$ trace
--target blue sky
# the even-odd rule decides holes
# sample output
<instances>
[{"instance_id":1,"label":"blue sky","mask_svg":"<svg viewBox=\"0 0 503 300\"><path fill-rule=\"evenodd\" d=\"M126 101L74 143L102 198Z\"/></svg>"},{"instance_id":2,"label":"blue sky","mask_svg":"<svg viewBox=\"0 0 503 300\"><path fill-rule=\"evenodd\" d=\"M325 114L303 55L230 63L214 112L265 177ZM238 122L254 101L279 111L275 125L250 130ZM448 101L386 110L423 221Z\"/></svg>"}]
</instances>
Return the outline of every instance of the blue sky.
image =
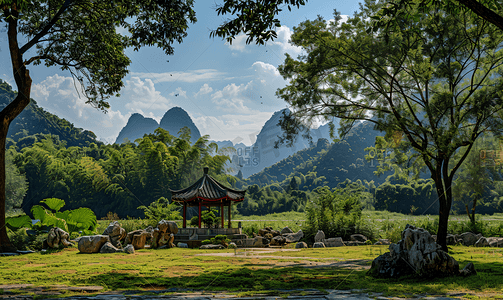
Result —
<instances>
[{"instance_id":1,"label":"blue sky","mask_svg":"<svg viewBox=\"0 0 503 300\"><path fill-rule=\"evenodd\" d=\"M212 140L230 140L251 145L264 123L271 117L274 112L286 107L286 103L275 97L275 91L286 84L276 69L284 60L286 52L295 57L301 53L301 49L291 46L288 42L294 26L305 20L314 19L318 15L331 20L334 8L344 15L351 15L360 8L357 1L334 0L330 1L312 0L305 6L290 12L286 9L280 16L282 27L277 28L278 38L264 46L250 45L245 44L246 37L240 36L230 45L221 39L209 39L209 31L217 27L225 18L216 14L214 1L196 0L195 6L198 22L190 26L188 34L183 43L175 46L175 54L167 57L163 51L155 48L144 48L137 52L127 48L126 53L132 60L121 96L110 100L111 107L106 115L86 104L84 99L79 97L70 74L57 68L47 68L43 66L29 66L30 73L33 80L32 97L46 110L72 122L78 127L93 131L102 142L113 143L119 132L126 123L131 114L136 112L160 121L165 112L173 107L178 106L187 111L202 134L208 134ZM3 29L0 33L0 77L15 87L7 47L6 33Z\"/></svg>"}]
</instances>

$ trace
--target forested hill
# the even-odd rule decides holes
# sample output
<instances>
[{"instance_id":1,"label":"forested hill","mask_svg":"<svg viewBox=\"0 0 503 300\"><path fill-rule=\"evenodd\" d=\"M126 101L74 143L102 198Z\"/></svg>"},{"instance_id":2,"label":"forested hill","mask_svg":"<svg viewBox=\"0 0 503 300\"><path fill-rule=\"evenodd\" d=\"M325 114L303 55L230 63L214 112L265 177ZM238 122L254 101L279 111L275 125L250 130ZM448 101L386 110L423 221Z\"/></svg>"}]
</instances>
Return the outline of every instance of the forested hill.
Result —
<instances>
[{"instance_id":1,"label":"forested hill","mask_svg":"<svg viewBox=\"0 0 503 300\"><path fill-rule=\"evenodd\" d=\"M8 134L8 138L13 139L7 141L7 148L15 144L19 150L24 147L33 145L36 142L43 139L42 134L50 134L58 136L60 141L66 141L66 146L87 146L92 143L103 144L96 139L96 135L92 132L78 128L68 121L46 111L38 106L35 100L31 99L30 103L20 115L14 119L9 128ZM17 92L13 91L11 86L0 78L0 110L7 106L16 96Z\"/></svg>"},{"instance_id":2,"label":"forested hill","mask_svg":"<svg viewBox=\"0 0 503 300\"><path fill-rule=\"evenodd\" d=\"M373 125L368 122L364 122L355 127L351 131L343 140L330 144L328 140L324 139L319 139L317 145L313 147L301 150L256 174L252 175L246 183L250 185L257 184L261 186L288 181L296 174L307 174L314 171L318 177L325 177L323 181L330 187L335 187L340 183L347 179L373 181L377 184L384 182L386 178L386 174L379 177L374 175L375 167L375 162L365 160L365 148L374 146L376 136L382 135L381 133L373 129Z\"/></svg>"}]
</instances>

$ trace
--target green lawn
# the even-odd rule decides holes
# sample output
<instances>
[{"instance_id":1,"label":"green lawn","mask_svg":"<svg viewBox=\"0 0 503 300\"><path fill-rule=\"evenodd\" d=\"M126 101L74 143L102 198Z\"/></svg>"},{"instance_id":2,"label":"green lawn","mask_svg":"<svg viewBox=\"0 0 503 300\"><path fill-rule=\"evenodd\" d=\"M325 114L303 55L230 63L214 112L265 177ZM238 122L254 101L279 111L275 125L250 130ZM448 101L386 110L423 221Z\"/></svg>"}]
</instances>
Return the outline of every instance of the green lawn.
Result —
<instances>
[{"instance_id":1,"label":"green lawn","mask_svg":"<svg viewBox=\"0 0 503 300\"><path fill-rule=\"evenodd\" d=\"M332 289L363 289L375 292L382 292L389 296L409 296L422 293L443 294L457 292L480 296L491 297L497 294L503 294L503 249L495 248L480 248L457 246L451 248L451 255L459 261L461 268L470 261L475 264L478 274L467 278L458 277L430 279L404 278L397 280L376 279L365 275L372 259L387 251L386 246L362 246L319 249L279 249L275 252L260 253L256 250L240 251L235 255L234 250L221 250L215 251L192 249L139 250L134 255L118 254L79 254L77 249L72 248L59 252L44 254L39 253L13 257L0 257L0 284L30 283L39 286L65 285L72 286L104 286L104 291L119 290L139 290L146 291L173 288L181 288L210 291L224 290L239 293L249 293L266 290L313 289L323 290ZM69 292L61 296L69 296Z\"/></svg>"}]
</instances>

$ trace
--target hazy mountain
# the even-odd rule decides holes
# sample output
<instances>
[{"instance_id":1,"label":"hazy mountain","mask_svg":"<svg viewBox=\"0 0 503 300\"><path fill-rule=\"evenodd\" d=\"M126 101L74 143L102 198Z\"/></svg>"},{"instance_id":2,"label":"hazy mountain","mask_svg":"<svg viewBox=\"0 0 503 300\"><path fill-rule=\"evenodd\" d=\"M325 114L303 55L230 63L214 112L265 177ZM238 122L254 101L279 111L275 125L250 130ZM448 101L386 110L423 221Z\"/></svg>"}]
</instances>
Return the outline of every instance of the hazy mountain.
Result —
<instances>
[{"instance_id":1,"label":"hazy mountain","mask_svg":"<svg viewBox=\"0 0 503 300\"><path fill-rule=\"evenodd\" d=\"M154 130L160 127L168 131L172 136L177 136L181 128L188 127L191 131L191 143L195 143L201 136L200 132L186 111L179 107L174 107L167 111L159 123L155 120L151 118L146 118L140 114L136 113L131 115L125 127L122 128L115 142L116 144L120 144L127 140L131 142L139 138L141 138L146 134L154 133Z\"/></svg>"},{"instance_id":2,"label":"hazy mountain","mask_svg":"<svg viewBox=\"0 0 503 300\"><path fill-rule=\"evenodd\" d=\"M265 123L257 137L256 142L251 146L239 145L235 145L236 153L232 158L232 162L241 170L244 178L246 178L294 154L298 151L309 147L316 144L319 138L330 139L329 132L329 124L325 125L311 131L312 140L299 136L291 148L283 144L276 148L274 147L276 142L282 134L282 130L278 123L284 112L289 113L288 108L274 113L272 117Z\"/></svg>"},{"instance_id":3,"label":"hazy mountain","mask_svg":"<svg viewBox=\"0 0 503 300\"><path fill-rule=\"evenodd\" d=\"M338 183L342 182L349 178L351 181L360 180L374 181L377 185L383 182L389 173L376 177L373 172L376 170L377 162L365 160L365 154L367 154L364 149L374 145L376 136L382 135L381 132L374 130L372 122L363 122L354 127L346 136L345 138L335 143L331 143L327 140L323 138L318 140L316 144L311 147L301 150L249 177L250 181L246 184L257 184L261 186L274 183L281 183L296 174L301 174L306 175L314 171L317 177L326 177L322 181L331 187L336 187Z\"/></svg>"}]
</instances>

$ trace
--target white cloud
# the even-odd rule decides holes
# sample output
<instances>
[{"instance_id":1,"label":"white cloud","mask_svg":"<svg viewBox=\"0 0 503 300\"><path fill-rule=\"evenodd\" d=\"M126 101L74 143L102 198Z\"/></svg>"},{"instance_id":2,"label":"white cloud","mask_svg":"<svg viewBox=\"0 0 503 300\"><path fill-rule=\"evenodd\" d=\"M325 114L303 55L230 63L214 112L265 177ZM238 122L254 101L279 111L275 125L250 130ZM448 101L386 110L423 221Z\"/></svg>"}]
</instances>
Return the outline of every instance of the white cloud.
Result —
<instances>
[{"instance_id":1,"label":"white cloud","mask_svg":"<svg viewBox=\"0 0 503 300\"><path fill-rule=\"evenodd\" d=\"M71 77L66 77L55 74L54 76L49 76L40 83L32 85L32 91L31 95L41 107L61 118L64 118L75 124L75 126L92 131L102 140L108 142L113 142L121 129L127 123L127 116L118 111L110 109L106 114L96 109L85 103L85 98L77 92L75 85L80 88L77 82L76 84Z\"/></svg>"},{"instance_id":2,"label":"white cloud","mask_svg":"<svg viewBox=\"0 0 503 300\"><path fill-rule=\"evenodd\" d=\"M190 83L202 81L206 81L217 80L221 79L226 74L223 72L221 72L215 69L198 69L200 70L186 71L178 71L159 73L151 73L135 72L131 72L131 76L137 77L143 79L151 79L156 82L183 82Z\"/></svg>"},{"instance_id":3,"label":"white cloud","mask_svg":"<svg viewBox=\"0 0 503 300\"><path fill-rule=\"evenodd\" d=\"M268 45L278 46L280 48L281 54L289 53L292 57L296 57L302 52L302 48L290 44L291 34L292 36L293 32L289 27L283 25L276 30L278 37L273 41L268 42Z\"/></svg>"},{"instance_id":4,"label":"white cloud","mask_svg":"<svg viewBox=\"0 0 503 300\"><path fill-rule=\"evenodd\" d=\"M200 89L197 93L194 94L194 97L198 97L200 95L204 95L212 92L213 90L212 86L211 88L206 82Z\"/></svg>"},{"instance_id":5,"label":"white cloud","mask_svg":"<svg viewBox=\"0 0 503 300\"><path fill-rule=\"evenodd\" d=\"M247 36L244 34L239 34L232 42L232 44L228 43L225 44L233 51L245 52L249 52L249 48L247 48L248 45L246 44Z\"/></svg>"},{"instance_id":6,"label":"white cloud","mask_svg":"<svg viewBox=\"0 0 503 300\"><path fill-rule=\"evenodd\" d=\"M165 111L172 107L171 101L163 96L162 96L160 92L156 90L152 80L147 78L143 81L138 77L133 77L130 79L125 81L125 86L121 92L120 102L121 101L128 103L124 106L130 111L134 112L158 110Z\"/></svg>"}]
</instances>

